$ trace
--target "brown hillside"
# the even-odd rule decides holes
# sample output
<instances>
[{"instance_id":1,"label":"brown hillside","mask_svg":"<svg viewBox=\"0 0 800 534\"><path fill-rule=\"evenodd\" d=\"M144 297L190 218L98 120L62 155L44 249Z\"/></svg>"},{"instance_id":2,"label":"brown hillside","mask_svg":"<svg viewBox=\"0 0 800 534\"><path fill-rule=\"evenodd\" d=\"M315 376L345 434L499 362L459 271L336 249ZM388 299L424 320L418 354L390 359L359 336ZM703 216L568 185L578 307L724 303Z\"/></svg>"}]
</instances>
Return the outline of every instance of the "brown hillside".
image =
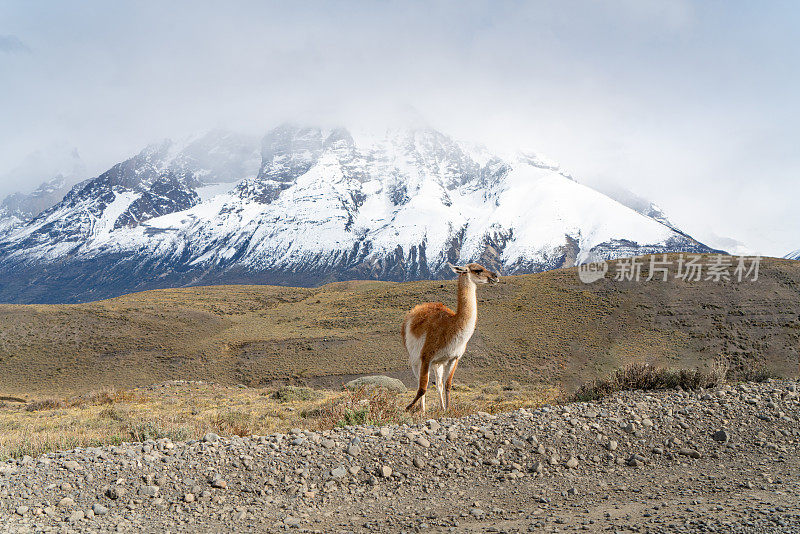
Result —
<instances>
[{"instance_id":1,"label":"brown hillside","mask_svg":"<svg viewBox=\"0 0 800 534\"><path fill-rule=\"evenodd\" d=\"M455 281L410 283L344 282L308 289L262 286L223 286L149 291L93 303L76 305L0 305L0 395L28 396L86 391L103 386L131 387L178 379L195 379L257 386L280 380L335 386L352 375L386 373L412 381L398 332L405 311L420 301L439 301L454 306ZM757 282L616 282L608 278L590 285L581 284L574 268L503 278L500 285L479 288L479 325L456 376L464 382L479 379L557 383L568 388L629 361L645 361L673 367L697 366L722 356L733 368L765 367L782 375L797 373L800 341L800 261L763 259Z\"/></svg>"}]
</instances>

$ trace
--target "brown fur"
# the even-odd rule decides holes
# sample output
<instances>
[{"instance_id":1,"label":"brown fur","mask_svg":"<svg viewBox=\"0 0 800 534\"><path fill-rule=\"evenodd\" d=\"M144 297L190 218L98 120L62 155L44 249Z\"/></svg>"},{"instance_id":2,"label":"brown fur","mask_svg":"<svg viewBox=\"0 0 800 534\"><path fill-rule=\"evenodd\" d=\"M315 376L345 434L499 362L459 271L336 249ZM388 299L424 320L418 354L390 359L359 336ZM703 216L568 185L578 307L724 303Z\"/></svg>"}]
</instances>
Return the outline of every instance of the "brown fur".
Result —
<instances>
[{"instance_id":1,"label":"brown fur","mask_svg":"<svg viewBox=\"0 0 800 534\"><path fill-rule=\"evenodd\" d=\"M499 278L497 274L484 268L478 264L472 263L464 267L453 267L454 271L459 272L458 287L458 304L457 311L452 310L440 302L419 304L407 313L401 332L404 346L408 349L406 342L406 324L415 337L426 336L420 356L420 369L418 389L416 396L406 410L411 409L419 399L425 395L428 383L430 366L440 351L444 349L477 318L476 283L496 282ZM453 363L445 384L446 406L449 405L449 394L459 354Z\"/></svg>"}]
</instances>

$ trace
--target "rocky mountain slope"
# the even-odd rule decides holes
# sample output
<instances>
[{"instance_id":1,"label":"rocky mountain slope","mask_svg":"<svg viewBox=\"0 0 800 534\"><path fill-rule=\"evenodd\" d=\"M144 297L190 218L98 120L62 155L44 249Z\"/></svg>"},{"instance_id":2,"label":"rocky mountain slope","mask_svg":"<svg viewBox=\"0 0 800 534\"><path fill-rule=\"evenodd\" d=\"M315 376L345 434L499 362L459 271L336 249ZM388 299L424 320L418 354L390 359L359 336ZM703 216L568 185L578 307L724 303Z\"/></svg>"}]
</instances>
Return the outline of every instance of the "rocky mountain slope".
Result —
<instances>
[{"instance_id":1,"label":"rocky mountain slope","mask_svg":"<svg viewBox=\"0 0 800 534\"><path fill-rule=\"evenodd\" d=\"M188 285L248 282L309 286L336 280L358 279L413 280L450 276L445 263L479 261L506 274L535 272L594 260L668 251L704 252L710 249L671 227L660 211L644 215L578 183L553 164L529 154L497 154L458 142L432 129L390 131L380 135L284 125L273 130L262 139L260 152L254 139L217 130L188 142L153 145L95 178L73 188L59 204L0 237L0 302L61 302L84 301L145 289Z\"/></svg>"},{"instance_id":2,"label":"rocky mountain slope","mask_svg":"<svg viewBox=\"0 0 800 534\"><path fill-rule=\"evenodd\" d=\"M496 415L479 414L461 419L430 420L419 425L347 427L321 431L295 430L288 434L224 438L210 433L201 441L173 442L169 438L52 453L37 458L25 457L0 465L0 522L7 532L57 531L222 532L257 532L296 528L308 532L487 531L614 531L793 532L800 529L800 460L800 404L796 379L755 384L745 383L704 392L662 391L620 393L599 402L551 406Z\"/></svg>"},{"instance_id":3,"label":"rocky mountain slope","mask_svg":"<svg viewBox=\"0 0 800 534\"><path fill-rule=\"evenodd\" d=\"M8 196L0 202L0 235L11 231L11 229L31 220L44 211L60 202L73 185L74 181L71 176L58 175L54 178L42 184L32 192L27 194L17 193Z\"/></svg>"},{"instance_id":4,"label":"rocky mountain slope","mask_svg":"<svg viewBox=\"0 0 800 534\"><path fill-rule=\"evenodd\" d=\"M29 155L21 164L1 178L18 183L41 183L38 187L30 192L18 192L11 194L0 200L0 236L8 232L14 227L27 223L44 211L61 202L70 189L88 176L86 167L76 149L66 151L61 147L53 147L46 154L38 152ZM47 177L46 181L39 182L43 177Z\"/></svg>"}]
</instances>

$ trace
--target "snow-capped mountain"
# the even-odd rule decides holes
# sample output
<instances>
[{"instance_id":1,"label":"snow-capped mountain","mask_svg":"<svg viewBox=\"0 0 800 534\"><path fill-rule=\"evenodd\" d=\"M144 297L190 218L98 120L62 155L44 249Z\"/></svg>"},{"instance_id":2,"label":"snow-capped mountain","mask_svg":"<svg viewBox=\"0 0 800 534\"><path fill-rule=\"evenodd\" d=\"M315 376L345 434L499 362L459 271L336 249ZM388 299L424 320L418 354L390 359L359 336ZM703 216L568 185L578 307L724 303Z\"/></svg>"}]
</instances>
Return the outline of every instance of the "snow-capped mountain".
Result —
<instances>
[{"instance_id":1,"label":"snow-capped mountain","mask_svg":"<svg viewBox=\"0 0 800 534\"><path fill-rule=\"evenodd\" d=\"M53 179L41 184L37 189L30 193L15 193L8 196L0 202L0 235L14 227L32 219L43 211L53 206L63 199L75 181L63 175L58 175Z\"/></svg>"},{"instance_id":2,"label":"snow-capped mountain","mask_svg":"<svg viewBox=\"0 0 800 534\"><path fill-rule=\"evenodd\" d=\"M432 129L394 130L379 135L285 125L271 131L261 141L260 154L253 139L217 131L188 142L155 144L97 177L73 188L60 203L0 237L0 300L32 302L90 300L142 289L183 285L242 282L311 285L342 279L406 280L452 276L446 264L478 261L505 274L533 272L596 260L654 252L711 250L688 236L573 180L555 165L530 154L499 154L458 142Z\"/></svg>"},{"instance_id":3,"label":"snow-capped mountain","mask_svg":"<svg viewBox=\"0 0 800 534\"><path fill-rule=\"evenodd\" d=\"M0 177L0 181L27 182L37 183L44 176L54 177L47 180L30 193L17 192L8 196L0 201L0 235L30 220L45 210L60 202L71 187L88 176L86 168L76 148L67 149L63 146L55 146L46 153L38 151L28 155L22 164Z\"/></svg>"},{"instance_id":4,"label":"snow-capped mountain","mask_svg":"<svg viewBox=\"0 0 800 534\"><path fill-rule=\"evenodd\" d=\"M800 249L798 249L786 255L785 258L790 259L800 260Z\"/></svg>"}]
</instances>

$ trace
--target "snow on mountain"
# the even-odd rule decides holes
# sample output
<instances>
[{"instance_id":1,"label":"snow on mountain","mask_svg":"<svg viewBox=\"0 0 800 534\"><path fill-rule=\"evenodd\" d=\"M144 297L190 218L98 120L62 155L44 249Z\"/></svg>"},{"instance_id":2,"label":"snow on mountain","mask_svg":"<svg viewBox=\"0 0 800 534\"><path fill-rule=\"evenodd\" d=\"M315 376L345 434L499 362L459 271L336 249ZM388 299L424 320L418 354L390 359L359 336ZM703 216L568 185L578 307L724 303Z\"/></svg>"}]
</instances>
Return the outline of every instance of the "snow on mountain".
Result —
<instances>
[{"instance_id":1,"label":"snow on mountain","mask_svg":"<svg viewBox=\"0 0 800 534\"><path fill-rule=\"evenodd\" d=\"M49 301L87 300L148 288L209 283L242 282L312 285L335 280L361 278L403 280L451 276L446 264L478 261L505 274L533 272L601 259L655 252L710 250L688 236L573 180L552 163L528 154L501 155L458 142L432 129L394 130L378 135L338 129L328 130L283 125L269 132L261 142L260 158L255 158L252 140L217 131L183 144L167 142L152 146L96 178L73 188L63 201L0 239L0 300Z\"/></svg>"},{"instance_id":2,"label":"snow on mountain","mask_svg":"<svg viewBox=\"0 0 800 534\"><path fill-rule=\"evenodd\" d=\"M656 204L640 196L625 188L612 184L598 184L595 188L600 192L618 202L677 231L681 232L669 219L660 207Z\"/></svg>"},{"instance_id":3,"label":"snow on mountain","mask_svg":"<svg viewBox=\"0 0 800 534\"><path fill-rule=\"evenodd\" d=\"M43 211L58 203L76 181L73 176L65 176L60 174L53 179L42 184L31 193L15 193L8 196L0 202L0 234L8 231L12 228L18 226L24 222L28 221Z\"/></svg>"},{"instance_id":4,"label":"snow on mountain","mask_svg":"<svg viewBox=\"0 0 800 534\"><path fill-rule=\"evenodd\" d=\"M798 249L786 255L785 258L790 259L800 260L800 249Z\"/></svg>"},{"instance_id":5,"label":"snow on mountain","mask_svg":"<svg viewBox=\"0 0 800 534\"><path fill-rule=\"evenodd\" d=\"M4 207L0 205L0 235L1 235L20 225L24 221L13 214Z\"/></svg>"}]
</instances>

